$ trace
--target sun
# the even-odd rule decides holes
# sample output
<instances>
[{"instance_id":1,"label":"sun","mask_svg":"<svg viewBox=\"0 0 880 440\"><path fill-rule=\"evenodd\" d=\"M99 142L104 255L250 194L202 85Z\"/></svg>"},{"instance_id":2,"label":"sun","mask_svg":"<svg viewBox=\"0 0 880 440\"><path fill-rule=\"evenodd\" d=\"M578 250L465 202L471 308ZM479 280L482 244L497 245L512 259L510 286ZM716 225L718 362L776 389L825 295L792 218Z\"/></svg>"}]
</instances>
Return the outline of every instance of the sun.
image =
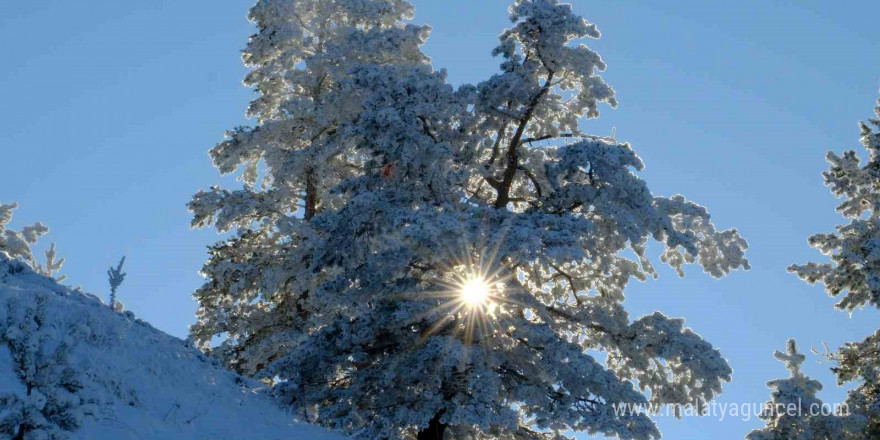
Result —
<instances>
[{"instance_id":1,"label":"sun","mask_svg":"<svg viewBox=\"0 0 880 440\"><path fill-rule=\"evenodd\" d=\"M489 302L491 295L491 288L488 282L483 277L477 276L473 276L464 281L464 282L461 286L460 295L463 302L468 306L473 308L485 305Z\"/></svg>"}]
</instances>

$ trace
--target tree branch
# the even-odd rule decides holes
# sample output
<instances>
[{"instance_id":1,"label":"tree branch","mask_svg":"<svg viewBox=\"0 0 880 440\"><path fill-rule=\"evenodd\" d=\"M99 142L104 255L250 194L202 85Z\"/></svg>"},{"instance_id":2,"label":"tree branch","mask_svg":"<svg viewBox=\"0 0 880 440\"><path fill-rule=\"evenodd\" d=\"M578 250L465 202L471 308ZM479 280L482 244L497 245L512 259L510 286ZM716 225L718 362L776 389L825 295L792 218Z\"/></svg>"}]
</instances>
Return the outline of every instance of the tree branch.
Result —
<instances>
[{"instance_id":1,"label":"tree branch","mask_svg":"<svg viewBox=\"0 0 880 440\"><path fill-rule=\"evenodd\" d=\"M532 98L526 111L508 147L506 168L501 179L501 186L498 190L498 194L494 205L496 209L505 208L510 201L510 191L516 174L518 163L518 148L520 145L525 131L540 101L551 90L554 72L550 71L545 83L541 90Z\"/></svg>"},{"instance_id":2,"label":"tree branch","mask_svg":"<svg viewBox=\"0 0 880 440\"><path fill-rule=\"evenodd\" d=\"M526 175L532 182L536 189L537 194L539 198L543 197L542 189L535 175L529 170L523 166L519 166L518 169L522 170Z\"/></svg>"},{"instance_id":3,"label":"tree branch","mask_svg":"<svg viewBox=\"0 0 880 440\"><path fill-rule=\"evenodd\" d=\"M496 139L493 145L492 152L490 159L488 163L489 166L493 165L499 154L500 150L500 145L506 133L508 123L506 120L502 125L500 129Z\"/></svg>"},{"instance_id":4,"label":"tree branch","mask_svg":"<svg viewBox=\"0 0 880 440\"><path fill-rule=\"evenodd\" d=\"M425 131L425 132L435 143L439 143L438 137L434 134L430 127L426 118L422 116L418 116L418 118L421 122Z\"/></svg>"},{"instance_id":5,"label":"tree branch","mask_svg":"<svg viewBox=\"0 0 880 440\"><path fill-rule=\"evenodd\" d=\"M546 135L538 137L532 138L528 138L522 141L523 144L537 142L552 139L571 138L577 137L581 136L574 133L565 133L557 135Z\"/></svg>"},{"instance_id":6,"label":"tree branch","mask_svg":"<svg viewBox=\"0 0 880 440\"><path fill-rule=\"evenodd\" d=\"M548 264L559 274L565 278L568 282L571 292L574 296L576 301L581 302L577 297L577 293L574 284L574 279L572 276L552 262L548 260Z\"/></svg>"}]
</instances>

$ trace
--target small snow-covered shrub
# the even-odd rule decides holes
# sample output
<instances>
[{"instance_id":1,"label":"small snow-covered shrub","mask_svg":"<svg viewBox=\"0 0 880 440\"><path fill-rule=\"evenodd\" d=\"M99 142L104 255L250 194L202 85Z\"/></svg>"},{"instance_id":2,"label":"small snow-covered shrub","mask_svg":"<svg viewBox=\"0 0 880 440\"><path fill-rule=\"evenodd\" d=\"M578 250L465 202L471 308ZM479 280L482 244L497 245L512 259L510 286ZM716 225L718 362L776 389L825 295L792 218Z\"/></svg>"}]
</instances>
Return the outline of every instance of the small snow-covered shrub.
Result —
<instances>
[{"instance_id":1,"label":"small snow-covered shrub","mask_svg":"<svg viewBox=\"0 0 880 440\"><path fill-rule=\"evenodd\" d=\"M115 311L120 313L124 311L124 303L118 300L112 300L110 304L111 309Z\"/></svg>"},{"instance_id":2,"label":"small snow-covered shrub","mask_svg":"<svg viewBox=\"0 0 880 440\"><path fill-rule=\"evenodd\" d=\"M0 393L0 406L6 410L0 414L0 434L2 438L51 440L68 438L65 433L79 429L84 415L91 412L92 405L84 400L79 394L83 387L77 373L68 362L72 344L69 338L61 338L53 331L57 323L47 322L47 297L42 294L33 297L33 302L24 306L15 300L7 301L6 321L0 327L0 343L8 348L13 362L15 374L22 384L21 391Z\"/></svg>"},{"instance_id":3,"label":"small snow-covered shrub","mask_svg":"<svg viewBox=\"0 0 880 440\"><path fill-rule=\"evenodd\" d=\"M60 270L66 259L63 258L56 260L56 251L54 242L45 253L46 257L45 266L37 263L32 251L31 246L37 243L38 239L49 232L49 228L39 222L32 225L23 227L20 231L8 230L8 225L12 218L14 210L18 208L17 202L10 204L0 204L0 253L14 259L18 259L26 262L39 274L52 277L54 273ZM60 276L54 279L59 282L63 281L66 277Z\"/></svg>"}]
</instances>

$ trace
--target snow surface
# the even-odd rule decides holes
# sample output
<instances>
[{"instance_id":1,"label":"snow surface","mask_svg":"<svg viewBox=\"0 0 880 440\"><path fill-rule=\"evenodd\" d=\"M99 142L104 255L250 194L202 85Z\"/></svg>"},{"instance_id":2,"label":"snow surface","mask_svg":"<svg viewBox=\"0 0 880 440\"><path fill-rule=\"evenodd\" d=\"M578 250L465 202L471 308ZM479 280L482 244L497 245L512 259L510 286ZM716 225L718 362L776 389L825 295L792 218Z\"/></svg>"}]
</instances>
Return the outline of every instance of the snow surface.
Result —
<instances>
[{"instance_id":1,"label":"snow surface","mask_svg":"<svg viewBox=\"0 0 880 440\"><path fill-rule=\"evenodd\" d=\"M227 371L184 341L157 330L131 313L115 313L95 296L70 289L33 272L26 264L0 256L0 322L6 322L7 302L12 298L27 305L37 294L48 295L48 313L52 337L64 338L72 333L78 335L69 361L79 373L85 388L83 393L100 401L97 416L86 418L81 429L71 434L70 439L109 440L143 439L158 440L218 440L231 439L340 440L344 438L320 428L299 424L274 402L262 384ZM8 348L4 344L0 349L0 392L21 392L22 386L14 372Z\"/></svg>"}]
</instances>

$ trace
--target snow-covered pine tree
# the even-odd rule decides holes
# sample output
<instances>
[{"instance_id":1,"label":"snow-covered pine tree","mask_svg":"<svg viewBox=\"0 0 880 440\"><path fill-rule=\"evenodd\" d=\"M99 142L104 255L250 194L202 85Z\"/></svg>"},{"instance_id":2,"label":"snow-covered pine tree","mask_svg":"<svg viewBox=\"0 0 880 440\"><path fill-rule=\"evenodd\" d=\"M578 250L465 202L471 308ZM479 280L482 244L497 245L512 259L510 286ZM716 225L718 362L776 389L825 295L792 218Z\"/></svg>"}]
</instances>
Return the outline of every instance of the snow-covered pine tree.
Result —
<instances>
[{"instance_id":1,"label":"snow-covered pine tree","mask_svg":"<svg viewBox=\"0 0 880 440\"><path fill-rule=\"evenodd\" d=\"M856 382L857 386L849 391L846 402L848 410L853 414L860 417L860 436L855 438L868 440L880 438L880 376L880 334L879 330L861 342L844 344L838 351L829 357L837 364L832 370L837 376L839 385Z\"/></svg>"},{"instance_id":2,"label":"snow-covered pine tree","mask_svg":"<svg viewBox=\"0 0 880 440\"><path fill-rule=\"evenodd\" d=\"M52 440L67 438L66 433L78 429L85 409L89 408L78 394L82 387L75 372L69 365L67 359L70 349L68 342L53 340L46 331L53 324L46 322L47 316L46 311L47 299L45 295L38 295L33 298L33 303L23 307L15 301L8 301L7 321L0 328L0 342L9 349L15 371L23 386L22 392L0 393L0 433L6 438L17 440L43 439Z\"/></svg>"},{"instance_id":3,"label":"snow-covered pine tree","mask_svg":"<svg viewBox=\"0 0 880 440\"><path fill-rule=\"evenodd\" d=\"M861 134L860 140L869 155L868 162L862 167L857 151L848 150L841 156L828 151L826 159L831 166L823 175L826 185L836 197L844 199L836 210L850 223L837 226L837 232L813 235L809 239L810 245L831 258L831 262L793 265L788 269L809 283L823 282L827 294L842 297L835 307L849 311L869 305L880 308L880 189L880 133L874 131L871 126L880 127L880 100L874 112L878 117L859 123Z\"/></svg>"},{"instance_id":4,"label":"snow-covered pine tree","mask_svg":"<svg viewBox=\"0 0 880 440\"><path fill-rule=\"evenodd\" d=\"M117 290L124 280L126 273L121 271L125 261L124 255L119 262L117 268L110 267L108 270L108 281L111 289L109 305L111 309L122 312L123 308L122 303L117 300L116 294Z\"/></svg>"},{"instance_id":5,"label":"snow-covered pine tree","mask_svg":"<svg viewBox=\"0 0 880 440\"><path fill-rule=\"evenodd\" d=\"M427 39L428 27L401 24L402 20L412 18L414 10L408 2L397 0L332 1L323 0L260 0L250 9L249 18L260 30L252 36L242 58L251 69L244 82L259 94L246 113L249 118L256 118L257 127L240 127L227 133L227 139L209 152L216 167L224 174L242 169L243 190L229 191L216 187L198 193L188 207L194 212L193 227L215 226L221 233L238 228L238 235L209 249L210 257L202 272L209 281L195 295L201 305L199 322L191 329L196 340L205 342L221 332L231 337L216 353L239 372L253 374L290 349L291 339L277 332L292 325L289 316L306 314L296 298L309 293L292 291L289 260L310 234L307 224L323 209L338 209L343 202L339 194L329 191L343 180L362 175L367 157L356 151L357 143L344 129L359 117L364 98L351 84L351 69L362 64L387 66L428 61L418 48ZM258 186L258 166L262 162L267 176Z\"/></svg>"},{"instance_id":6,"label":"snow-covered pine tree","mask_svg":"<svg viewBox=\"0 0 880 440\"><path fill-rule=\"evenodd\" d=\"M8 230L8 225L12 218L13 211L18 208L17 202L11 204L0 204L0 252L11 258L22 260L27 263L38 273L42 275L55 278L56 281L61 282L65 280L66 276L53 277L55 272L60 270L65 260L64 258L56 260L56 252L54 243L45 251L46 259L45 267L37 262L30 247L38 242L40 237L48 233L50 229L38 221L33 225L23 227L21 231Z\"/></svg>"},{"instance_id":7,"label":"snow-covered pine tree","mask_svg":"<svg viewBox=\"0 0 880 440\"><path fill-rule=\"evenodd\" d=\"M38 264L34 266L36 272L54 279L59 283L65 281L67 276L54 276L55 272L59 271L65 262L65 258L56 259L57 256L55 243L52 243L49 248L45 252L46 261L45 266Z\"/></svg>"},{"instance_id":8,"label":"snow-covered pine tree","mask_svg":"<svg viewBox=\"0 0 880 440\"><path fill-rule=\"evenodd\" d=\"M766 402L759 417L766 422L766 427L750 432L746 437L747 440L834 440L860 438L851 431L858 430L858 417L835 413L833 407L824 405L817 395L822 388L822 383L807 376L801 370L801 366L807 357L798 352L795 340L791 339L787 343L786 353L776 351L774 357L785 364L790 374L788 378L771 380L766 384L772 389L771 400Z\"/></svg>"},{"instance_id":9,"label":"snow-covered pine tree","mask_svg":"<svg viewBox=\"0 0 880 440\"><path fill-rule=\"evenodd\" d=\"M13 211L19 207L17 203L11 204L0 204L0 238L0 251L7 255L8 257L22 260L27 262L33 264L35 260L32 252L30 246L36 243L40 237L48 232L48 228L40 222L33 225L23 227L21 231L15 231L7 228L13 216Z\"/></svg>"},{"instance_id":10,"label":"snow-covered pine tree","mask_svg":"<svg viewBox=\"0 0 880 440\"><path fill-rule=\"evenodd\" d=\"M258 128L238 131L211 152L222 173L242 168L245 190L199 192L191 204L195 226L215 225L221 231L238 228L237 236L211 248L204 287L195 293L201 308L192 336L204 350L217 335L226 339L214 352L239 371L279 379L275 392L312 421L370 439L563 439L569 429L639 440L660 437L656 426L646 415L614 412L615 405L645 403L684 404L713 399L732 372L718 351L678 320L658 313L632 320L622 306L627 282L657 275L645 253L652 237L664 250L660 259L682 273L684 264L697 262L713 277L747 266L744 241L735 230L717 231L706 209L680 197L655 197L635 172L644 166L629 145L580 132L579 119L598 116L598 103L616 104L613 90L595 73L605 67L599 55L577 41L600 37L597 28L556 0L517 0L511 8L512 28L503 33L496 54L503 58L502 72L476 86L450 87L419 50L427 29L401 23L413 10L407 3L387 0L264 0L250 12L259 29L244 57L257 73L272 65L272 81L251 109L286 109L258 119ZM311 64L335 66L318 74L325 96L304 95L315 76ZM257 190L257 163L263 161L267 177ZM295 126L266 139L261 135L288 124ZM606 354L605 365L594 359L596 351Z\"/></svg>"},{"instance_id":11,"label":"snow-covered pine tree","mask_svg":"<svg viewBox=\"0 0 880 440\"><path fill-rule=\"evenodd\" d=\"M861 166L859 155L853 150L845 151L841 157L830 151L826 157L831 166L823 174L826 184L835 196L844 199L836 210L850 223L837 226L837 232L813 235L808 239L811 245L830 258L830 262L793 265L788 269L810 284L822 282L828 294L842 297L835 307L851 312L869 305L880 309L880 99L875 110L876 117L860 123L860 141L868 153L868 162ZM840 383L855 381L860 383L849 395L847 402L853 411L864 416L867 421L863 438L880 438L880 335L879 331L860 343L848 343L830 358L839 364L834 370Z\"/></svg>"}]
</instances>

